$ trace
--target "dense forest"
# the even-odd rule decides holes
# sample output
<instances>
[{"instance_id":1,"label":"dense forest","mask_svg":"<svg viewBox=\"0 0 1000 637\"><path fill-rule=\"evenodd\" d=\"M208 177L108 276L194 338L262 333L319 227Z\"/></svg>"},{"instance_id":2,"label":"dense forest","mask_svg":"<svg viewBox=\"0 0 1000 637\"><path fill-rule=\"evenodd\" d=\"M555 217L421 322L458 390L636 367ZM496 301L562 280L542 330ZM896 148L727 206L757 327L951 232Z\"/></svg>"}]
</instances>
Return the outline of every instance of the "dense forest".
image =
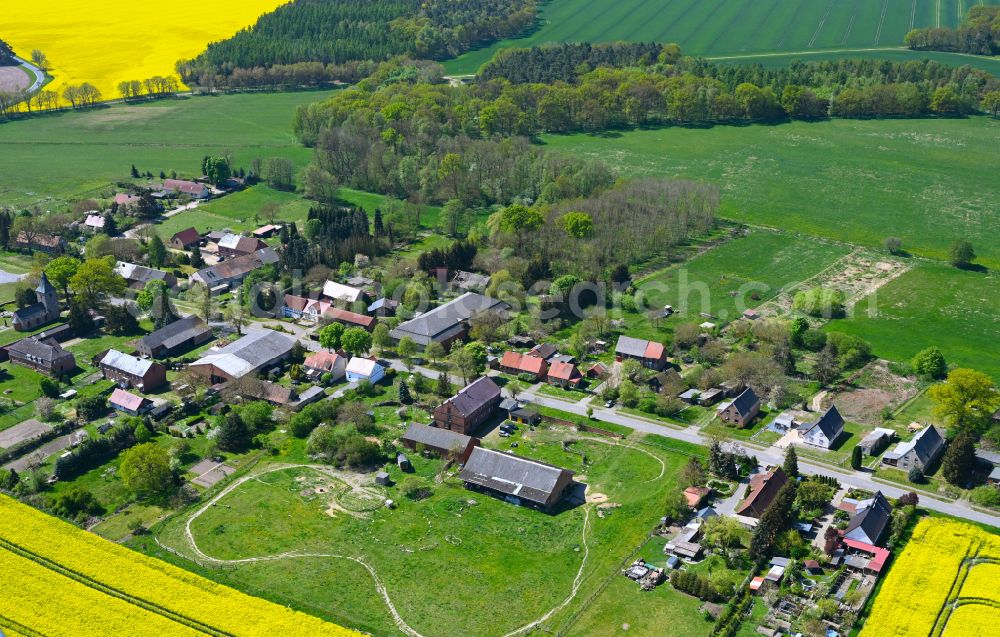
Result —
<instances>
[{"instance_id":1,"label":"dense forest","mask_svg":"<svg viewBox=\"0 0 1000 637\"><path fill-rule=\"evenodd\" d=\"M345 63L386 60L398 54L428 59L453 57L473 47L517 34L533 24L536 14L534 0L337 0L295 0L261 17L256 24L223 41L213 43L196 59L178 62L178 70L187 84L213 87L244 86L256 76L273 82L280 77L282 86L290 83L289 74L267 74L276 65L291 67L307 62L320 63L325 75L322 82L356 80L358 75L349 73L356 68ZM318 83L314 73L300 79Z\"/></svg>"},{"instance_id":2,"label":"dense forest","mask_svg":"<svg viewBox=\"0 0 1000 637\"><path fill-rule=\"evenodd\" d=\"M915 29L908 33L904 40L907 47L917 50L932 50L965 53L979 55L1000 55L1000 6L974 6L969 9L963 22L957 29L945 28L931 28Z\"/></svg>"},{"instance_id":3,"label":"dense forest","mask_svg":"<svg viewBox=\"0 0 1000 637\"><path fill-rule=\"evenodd\" d=\"M502 49L480 69L477 77L481 80L506 79L513 83L548 83L559 80L571 82L581 75L600 66L608 66L617 68L650 66L655 63L675 63L680 57L680 48L674 44L613 42L604 44L576 43L554 44L524 49L514 48Z\"/></svg>"}]
</instances>

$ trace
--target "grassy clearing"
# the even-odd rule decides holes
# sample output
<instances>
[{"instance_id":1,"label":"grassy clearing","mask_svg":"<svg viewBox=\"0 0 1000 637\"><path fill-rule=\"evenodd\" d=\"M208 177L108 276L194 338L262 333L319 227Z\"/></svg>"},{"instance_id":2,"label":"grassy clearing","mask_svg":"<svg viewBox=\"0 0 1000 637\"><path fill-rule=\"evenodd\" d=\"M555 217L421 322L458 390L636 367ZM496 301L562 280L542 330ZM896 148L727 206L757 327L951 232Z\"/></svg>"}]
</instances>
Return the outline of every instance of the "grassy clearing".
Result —
<instances>
[{"instance_id":1,"label":"grassy clearing","mask_svg":"<svg viewBox=\"0 0 1000 637\"><path fill-rule=\"evenodd\" d=\"M3 386L3 397L23 403L33 401L41 395L39 384L45 376L33 370L8 362L0 365L0 382Z\"/></svg>"},{"instance_id":2,"label":"grassy clearing","mask_svg":"<svg viewBox=\"0 0 1000 637\"><path fill-rule=\"evenodd\" d=\"M204 155L231 151L235 165L248 168L254 158L285 157L300 167L311 161L312 151L298 144L291 131L293 112L297 106L326 98L331 91L304 92L191 97L127 106L121 105L82 112L52 113L3 124L0 128L0 201L18 206L44 202L45 206L85 196L102 196L113 193L113 182L128 179L131 165L153 172L176 170L181 175L190 176L197 172Z\"/></svg>"},{"instance_id":3,"label":"grassy clearing","mask_svg":"<svg viewBox=\"0 0 1000 637\"><path fill-rule=\"evenodd\" d=\"M686 53L697 55L747 54L755 52L795 52L812 50L889 48L902 46L904 35L913 27L954 26L959 22L958 2L969 7L979 0L888 0L883 18L883 3L858 0L831 3L824 0L800 0L796 3L773 0L597 0L584 3L567 0L553 0L541 8L538 29L525 37L501 41L491 46L468 53L446 63L447 70L454 74L473 73L501 48L534 46L552 42L656 41L678 43ZM880 56L882 51L868 51L868 57Z\"/></svg>"},{"instance_id":4,"label":"grassy clearing","mask_svg":"<svg viewBox=\"0 0 1000 637\"><path fill-rule=\"evenodd\" d=\"M1000 291L1000 278L995 274L962 271L940 264L923 263L884 286L873 295L857 304L853 317L828 323L827 329L855 334L871 342L877 355L891 360L908 361L919 351L930 345L938 345L950 363L975 368L1000 379L1000 350L996 347L1000 339L1000 305L996 302Z\"/></svg>"},{"instance_id":5,"label":"grassy clearing","mask_svg":"<svg viewBox=\"0 0 1000 637\"><path fill-rule=\"evenodd\" d=\"M1000 243L983 238L982 228L1000 226L1000 183L991 172L992 158L1000 139L1000 121L983 117L960 120L836 120L814 123L797 122L775 126L672 128L592 135L545 136L549 149L575 155L586 155L608 161L630 176L666 176L698 179L718 184L722 191L721 215L730 219L877 247L888 235L902 238L905 250L936 259L947 259L949 245L958 238L972 239L985 266L1000 267Z\"/></svg>"},{"instance_id":6,"label":"grassy clearing","mask_svg":"<svg viewBox=\"0 0 1000 637\"><path fill-rule=\"evenodd\" d=\"M275 222L300 223L306 219L311 202L292 192L274 190L265 185L257 185L246 190L229 195L170 217L156 227L161 237L167 239L177 232L190 227L195 227L200 233L227 228L237 231L252 230L269 222L267 208L271 206L278 206L274 217Z\"/></svg>"},{"instance_id":7,"label":"grassy clearing","mask_svg":"<svg viewBox=\"0 0 1000 637\"><path fill-rule=\"evenodd\" d=\"M433 635L494 635L517 627L539 616L565 599L582 560L581 534L585 509L581 507L550 516L467 491L453 478L433 486L433 496L418 503L405 499L391 487L387 494L401 504L394 512L381 508L366 516L326 515L328 497L305 494L302 478L310 485L319 475L308 469L284 470L247 482L196 520L191 527L201 548L210 555L226 559L296 550L315 550L361 556L377 569L402 617L416 630ZM518 433L519 453L571 468L585 476L591 490L606 494L622 506L601 517L591 508L588 537L590 552L579 599L551 621L554 630L576 613L583 599L610 575L616 576L621 560L642 543L658 517L661 490L673 487L684 456L654 449L649 452L664 460L667 472L660 477L660 462L640 451L586 441L575 442L567 453L561 446L568 430L557 428ZM236 567L219 576L252 590L270 580L266 597L381 635L395 634L395 629L365 573L351 563L333 559L302 560ZM156 533L162 542L180 547L184 516L170 520ZM429 479L440 471L440 462L413 457L417 475ZM473 624L461 620L473 604L483 616ZM427 604L427 590L449 590L448 596L435 596L435 604ZM324 586L299 586L302 581L322 581ZM514 607L505 601L516 598L520 600ZM531 597L517 593L532 589ZM393 466L394 478L403 479ZM631 612L643 614L641 606Z\"/></svg>"}]
</instances>

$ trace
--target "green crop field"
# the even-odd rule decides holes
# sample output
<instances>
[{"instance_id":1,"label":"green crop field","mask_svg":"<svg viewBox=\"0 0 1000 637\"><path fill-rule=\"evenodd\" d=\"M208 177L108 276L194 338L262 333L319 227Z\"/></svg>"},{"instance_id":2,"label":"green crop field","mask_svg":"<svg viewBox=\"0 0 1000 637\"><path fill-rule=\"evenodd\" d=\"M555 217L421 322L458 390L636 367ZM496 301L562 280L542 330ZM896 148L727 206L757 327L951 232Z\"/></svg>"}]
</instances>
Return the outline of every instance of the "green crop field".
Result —
<instances>
[{"instance_id":1,"label":"green crop field","mask_svg":"<svg viewBox=\"0 0 1000 637\"><path fill-rule=\"evenodd\" d=\"M983 229L1000 227L1000 184L995 171L996 148L1000 148L1000 120L978 117L969 119L879 120L843 120L763 126L696 128L666 128L599 135L545 136L545 141L551 150L603 159L629 176L672 176L703 180L717 184L722 192L721 215L730 219L878 247L887 236L901 237L906 250L931 258L946 259L950 243L959 238L970 238L986 267L1000 267L1000 243L983 235Z\"/></svg>"},{"instance_id":2,"label":"green crop field","mask_svg":"<svg viewBox=\"0 0 1000 637\"><path fill-rule=\"evenodd\" d=\"M908 361L920 350L931 345L939 346L949 362L983 371L1000 380L1000 302L1000 276L978 272L961 271L944 265L924 263L879 289L875 294L856 305L852 318L831 321L826 329L854 334L871 342L876 355L893 360Z\"/></svg>"},{"instance_id":3,"label":"green crop field","mask_svg":"<svg viewBox=\"0 0 1000 637\"><path fill-rule=\"evenodd\" d=\"M426 635L496 636L519 628L569 600L545 625L553 631L565 626L587 597L609 577L617 577L621 560L643 544L659 517L662 492L676 486L676 476L687 456L650 446L626 447L582 439L563 451L566 430L541 429L519 436L517 452L576 470L590 486L589 494L603 493L614 505L598 515L597 505L588 504L549 515L465 490L456 479L432 484L432 496L417 503L406 498L393 486L364 507L337 478L306 467L276 469L246 481L189 523L197 548L212 557L229 560L299 552L351 556L364 560L377 574L400 618L415 630ZM369 572L356 562L335 557L311 557L229 565L223 570L211 569L208 575L284 603L380 636L398 634L382 595L377 594ZM183 532L190 515L179 515L154 532L159 541L184 555L192 554ZM416 475L430 480L441 468L441 461L414 456ZM709 626L692 614L686 634L707 634ZM658 594L679 602L684 596L665 586ZM330 507L331 501L365 512L354 514ZM582 566L582 587L572 599L573 583ZM381 506L381 498L390 497L399 504L394 511ZM468 608L477 608L477 622L467 622ZM448 591L428 604L428 591ZM392 467L391 473L398 482L409 479ZM644 612L637 603L630 612ZM351 480L371 481L356 474Z\"/></svg>"},{"instance_id":4,"label":"green crop field","mask_svg":"<svg viewBox=\"0 0 1000 637\"><path fill-rule=\"evenodd\" d=\"M669 303L677 313L667 324L696 320L701 323L700 313L707 313L723 321L735 319L745 309L756 307L777 295L786 287L795 285L829 267L852 251L849 247L839 243L826 242L779 233L760 231L713 248L685 263L659 271L636 282L637 287L642 290L648 309L658 309ZM634 335L632 325L628 334Z\"/></svg>"},{"instance_id":5,"label":"green crop field","mask_svg":"<svg viewBox=\"0 0 1000 637\"><path fill-rule=\"evenodd\" d=\"M298 143L291 131L292 114L297 106L319 100L332 94L328 91L261 94L242 94L158 101L140 105L116 106L80 112L61 112L0 124L0 205L51 205L50 197L57 201L109 194L111 183L128 179L131 164L154 174L175 170L182 175L195 175L205 154L231 152L236 165L247 168L254 158L285 157L302 167L312 158L312 152Z\"/></svg>"},{"instance_id":6,"label":"green crop field","mask_svg":"<svg viewBox=\"0 0 1000 637\"><path fill-rule=\"evenodd\" d=\"M913 28L958 25L966 8L983 3L978 0L592 0L552 0L541 8L538 29L525 37L507 40L466 54L445 64L452 74L474 73L501 48L534 46L552 42L655 41L678 43L687 54L709 56L713 55L811 51L835 49L854 50L900 47L907 32ZM956 64L965 63L961 55L950 59ZM904 52L899 54L917 57L921 54Z\"/></svg>"}]
</instances>

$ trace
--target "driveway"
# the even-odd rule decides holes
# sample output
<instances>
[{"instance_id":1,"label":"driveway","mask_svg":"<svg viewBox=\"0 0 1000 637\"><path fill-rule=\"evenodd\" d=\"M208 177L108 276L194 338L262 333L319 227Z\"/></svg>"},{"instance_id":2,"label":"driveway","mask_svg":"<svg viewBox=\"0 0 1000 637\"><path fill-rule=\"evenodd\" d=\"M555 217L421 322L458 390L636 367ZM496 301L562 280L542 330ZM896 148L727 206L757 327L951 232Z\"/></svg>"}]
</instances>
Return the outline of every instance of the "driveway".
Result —
<instances>
[{"instance_id":1,"label":"driveway","mask_svg":"<svg viewBox=\"0 0 1000 637\"><path fill-rule=\"evenodd\" d=\"M34 451L2 466L6 470L13 469L21 474L34 464L39 464L46 458L71 446L71 435L65 435L47 443Z\"/></svg>"}]
</instances>

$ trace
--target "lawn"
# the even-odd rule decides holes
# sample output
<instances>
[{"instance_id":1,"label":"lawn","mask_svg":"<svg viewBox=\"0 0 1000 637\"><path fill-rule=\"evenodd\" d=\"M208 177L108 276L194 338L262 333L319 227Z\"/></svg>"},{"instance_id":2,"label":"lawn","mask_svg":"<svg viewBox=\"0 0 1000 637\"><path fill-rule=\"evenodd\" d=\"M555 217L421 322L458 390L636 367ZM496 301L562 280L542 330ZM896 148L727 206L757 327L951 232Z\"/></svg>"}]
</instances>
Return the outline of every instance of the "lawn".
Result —
<instances>
[{"instance_id":1,"label":"lawn","mask_svg":"<svg viewBox=\"0 0 1000 637\"><path fill-rule=\"evenodd\" d=\"M45 376L35 371L22 366L8 362L0 365L0 382L3 390L2 397L22 403L33 401L41 395L39 384Z\"/></svg>"},{"instance_id":2,"label":"lawn","mask_svg":"<svg viewBox=\"0 0 1000 637\"><path fill-rule=\"evenodd\" d=\"M773 126L717 126L709 128L665 128L599 135L548 135L543 138L550 150L605 160L629 176L665 176L695 179L718 184L722 195L720 215L728 219L870 246L880 246L885 237L898 236L907 251L937 259L947 259L949 246L957 239L970 238L986 267L1000 267L1000 242L990 241L982 234L984 228L1000 226L1000 183L993 172L993 158L1000 141L1000 120L976 117L965 119L878 120L834 120L812 123L795 122Z\"/></svg>"},{"instance_id":3,"label":"lawn","mask_svg":"<svg viewBox=\"0 0 1000 637\"><path fill-rule=\"evenodd\" d=\"M942 264L921 263L915 268L879 289L877 293L859 302L851 318L831 321L826 328L857 335L871 342L876 355L892 360L908 361L919 351L931 345L939 346L949 363L978 369L1000 380L1000 309L1000 278L994 273L987 274L958 270Z\"/></svg>"},{"instance_id":4,"label":"lawn","mask_svg":"<svg viewBox=\"0 0 1000 637\"><path fill-rule=\"evenodd\" d=\"M154 174L176 170L180 176L190 177L200 173L200 162L205 155L231 152L234 165L248 169L253 158L284 157L301 167L312 159L312 151L298 144L290 128L295 107L329 97L332 91L307 91L301 92L187 97L126 106L119 105L80 112L50 113L0 125L0 202L17 206L43 202L47 209L63 201L113 194L115 182L128 179L131 164Z\"/></svg>"},{"instance_id":5,"label":"lawn","mask_svg":"<svg viewBox=\"0 0 1000 637\"><path fill-rule=\"evenodd\" d=\"M177 232L189 227L194 227L201 233L228 227L234 231L252 230L270 222L268 208L275 207L274 223L287 222L301 223L306 219L312 202L293 192L276 190L260 183L243 191L237 192L180 213L169 218L157 226L158 233L167 240Z\"/></svg>"},{"instance_id":6,"label":"lawn","mask_svg":"<svg viewBox=\"0 0 1000 637\"><path fill-rule=\"evenodd\" d=\"M960 20L960 9L977 4L978 0L891 0L879 3L868 0L782 2L778 0L595 0L588 2L553 0L541 8L538 28L525 37L506 40L466 54L446 63L446 69L453 74L474 73L501 48L534 46L554 42L658 41L678 43L687 54L698 55L748 54L763 52L793 52L834 49L863 49L900 47L907 32L914 27L955 26ZM870 58L879 55L881 51L870 51ZM918 59L919 53L913 52L910 59Z\"/></svg>"},{"instance_id":7,"label":"lawn","mask_svg":"<svg viewBox=\"0 0 1000 637\"><path fill-rule=\"evenodd\" d=\"M415 630L432 635L497 635L531 622L565 599L583 562L583 582L579 598L545 624L556 630L576 614L581 604L608 576L616 576L620 561L643 542L659 516L660 492L675 485L675 477L686 457L653 448L649 453L586 440L562 447L569 429L540 429L518 433L518 453L564 466L584 475L592 491L603 493L621 506L600 517L590 505L547 515L467 491L451 478L433 486L433 496L420 502L409 501L391 486L385 494L400 503L396 510L378 508L357 517L338 512L332 517L326 514L329 497L304 492L306 486L317 484L318 474L313 469L282 469L245 483L191 523L191 529L201 549L210 555L228 559L301 550L359 556L376 569L401 617ZM396 629L365 572L354 563L324 557L236 567L218 575L222 580L289 605L380 635L395 635ZM162 543L187 553L181 537L187 516L181 514L153 531ZM440 471L441 463L410 454L418 476L430 478ZM589 509L586 536L589 553L585 564L581 536ZM473 623L462 621L471 606L476 608L481 620ZM389 471L398 482L404 478L393 465ZM666 464L662 475L659 458ZM632 611L642 615L642 605Z\"/></svg>"}]
</instances>

